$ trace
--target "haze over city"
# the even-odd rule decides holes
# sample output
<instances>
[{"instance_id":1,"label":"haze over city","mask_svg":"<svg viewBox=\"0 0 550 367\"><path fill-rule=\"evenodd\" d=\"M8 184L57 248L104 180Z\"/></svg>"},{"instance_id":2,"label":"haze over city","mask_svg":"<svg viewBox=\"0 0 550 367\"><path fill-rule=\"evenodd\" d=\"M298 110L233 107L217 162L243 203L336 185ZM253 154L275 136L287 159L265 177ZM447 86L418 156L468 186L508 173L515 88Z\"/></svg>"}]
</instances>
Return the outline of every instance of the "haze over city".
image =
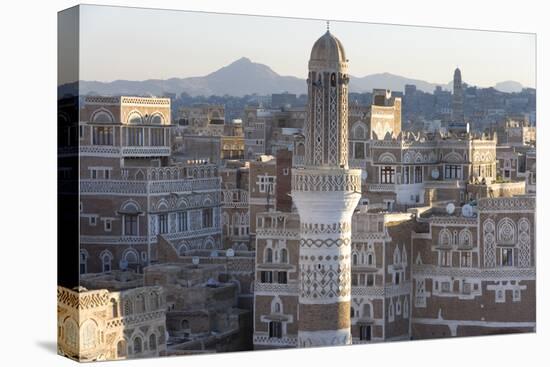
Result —
<instances>
[{"instance_id":1,"label":"haze over city","mask_svg":"<svg viewBox=\"0 0 550 367\"><path fill-rule=\"evenodd\" d=\"M268 65L278 74L305 78L311 44L326 27L325 20L316 20L218 14L145 9L135 9L95 6L81 6L80 63L81 80L109 81L121 79L134 80L180 78L206 75L242 57L247 57L256 62ZM464 82L482 87L492 86L500 82L512 80L520 83L525 87L535 87L535 34L449 29L426 27L388 25L353 22L331 21L330 28L346 45L346 55L350 62L350 74L358 77L385 72L434 83L447 84L455 67L459 66L464 73ZM105 67L104 59L108 59L110 67Z\"/></svg>"}]
</instances>

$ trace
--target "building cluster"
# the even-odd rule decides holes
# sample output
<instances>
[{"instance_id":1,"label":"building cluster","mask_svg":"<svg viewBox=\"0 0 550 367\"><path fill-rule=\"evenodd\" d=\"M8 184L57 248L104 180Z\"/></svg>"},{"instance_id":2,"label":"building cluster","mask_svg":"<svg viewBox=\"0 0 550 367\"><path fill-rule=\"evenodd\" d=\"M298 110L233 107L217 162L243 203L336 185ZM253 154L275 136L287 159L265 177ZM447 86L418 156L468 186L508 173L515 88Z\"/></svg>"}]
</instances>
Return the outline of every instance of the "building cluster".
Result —
<instances>
[{"instance_id":1,"label":"building cluster","mask_svg":"<svg viewBox=\"0 0 550 367\"><path fill-rule=\"evenodd\" d=\"M404 97L385 89L375 89L368 104L349 102L349 67L343 44L328 31L312 47L308 68L306 107L298 107L296 95L273 94L270 108L252 106L243 108L241 118L227 118L224 105L181 106L173 123L169 98L87 96L83 101L78 132L80 161L80 287L72 290L59 287L58 332L60 353L82 361L288 347L302 347L531 331L535 330L535 241L536 137L533 125L523 116L498 120L490 129L471 129L471 109L481 103L485 112L499 103L473 101L457 67L454 75L453 94L438 90L432 95L446 107L438 111L446 117L422 130L410 128L418 109L425 112L420 92L408 85Z\"/></svg>"}]
</instances>

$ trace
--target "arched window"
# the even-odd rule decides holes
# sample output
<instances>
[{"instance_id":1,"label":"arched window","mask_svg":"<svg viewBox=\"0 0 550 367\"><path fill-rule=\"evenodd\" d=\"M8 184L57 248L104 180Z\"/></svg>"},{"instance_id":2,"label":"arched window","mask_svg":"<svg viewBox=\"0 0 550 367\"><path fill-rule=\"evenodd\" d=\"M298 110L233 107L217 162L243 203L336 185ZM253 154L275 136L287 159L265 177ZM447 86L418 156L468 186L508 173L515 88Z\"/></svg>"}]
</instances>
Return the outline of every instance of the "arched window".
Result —
<instances>
[{"instance_id":1,"label":"arched window","mask_svg":"<svg viewBox=\"0 0 550 367\"><path fill-rule=\"evenodd\" d=\"M352 256L352 265L358 265L358 257L357 253L354 253Z\"/></svg>"},{"instance_id":2,"label":"arched window","mask_svg":"<svg viewBox=\"0 0 550 367\"><path fill-rule=\"evenodd\" d=\"M127 120L129 124L141 124L143 121L142 117L138 112L134 111L135 112L130 113Z\"/></svg>"},{"instance_id":3,"label":"arched window","mask_svg":"<svg viewBox=\"0 0 550 367\"><path fill-rule=\"evenodd\" d=\"M365 303L363 306L363 318L371 319L372 317L372 308L370 303Z\"/></svg>"},{"instance_id":4,"label":"arched window","mask_svg":"<svg viewBox=\"0 0 550 367\"><path fill-rule=\"evenodd\" d=\"M279 302L275 302L274 307L274 313L281 313L281 306Z\"/></svg>"},{"instance_id":5,"label":"arched window","mask_svg":"<svg viewBox=\"0 0 550 367\"><path fill-rule=\"evenodd\" d=\"M150 120L151 124L161 125L163 122L163 117L159 114L154 114L151 118Z\"/></svg>"},{"instance_id":6,"label":"arched window","mask_svg":"<svg viewBox=\"0 0 550 367\"><path fill-rule=\"evenodd\" d=\"M84 274L87 273L87 264L88 256L87 252L83 251L80 251L80 274Z\"/></svg>"},{"instance_id":7,"label":"arched window","mask_svg":"<svg viewBox=\"0 0 550 367\"><path fill-rule=\"evenodd\" d=\"M126 357L127 353L126 343L124 340L120 340L117 344L117 358Z\"/></svg>"},{"instance_id":8,"label":"arched window","mask_svg":"<svg viewBox=\"0 0 550 367\"><path fill-rule=\"evenodd\" d=\"M112 312L113 318L117 318L118 316L118 304L117 302L113 297L110 301Z\"/></svg>"},{"instance_id":9,"label":"arched window","mask_svg":"<svg viewBox=\"0 0 550 367\"><path fill-rule=\"evenodd\" d=\"M101 257L102 265L102 272L110 272L112 269L111 265L113 256L112 256L110 252L106 251L108 252L104 252Z\"/></svg>"},{"instance_id":10,"label":"arched window","mask_svg":"<svg viewBox=\"0 0 550 367\"><path fill-rule=\"evenodd\" d=\"M471 232L467 229L464 229L460 231L459 236L459 245L463 247L468 247L472 245L472 236Z\"/></svg>"},{"instance_id":11,"label":"arched window","mask_svg":"<svg viewBox=\"0 0 550 367\"><path fill-rule=\"evenodd\" d=\"M353 307L351 307L350 310L350 317L353 318L355 317L355 311Z\"/></svg>"},{"instance_id":12,"label":"arched window","mask_svg":"<svg viewBox=\"0 0 550 367\"><path fill-rule=\"evenodd\" d=\"M400 264L401 262L401 254L398 248L398 246L397 245L394 251L394 255L393 258L394 264Z\"/></svg>"},{"instance_id":13,"label":"arched window","mask_svg":"<svg viewBox=\"0 0 550 367\"><path fill-rule=\"evenodd\" d=\"M371 252L370 251L367 255L367 265L371 266L374 265L374 254Z\"/></svg>"},{"instance_id":14,"label":"arched window","mask_svg":"<svg viewBox=\"0 0 550 367\"><path fill-rule=\"evenodd\" d=\"M143 349L142 340L138 335L137 337L135 337L133 342L134 354L138 354L142 352Z\"/></svg>"},{"instance_id":15,"label":"arched window","mask_svg":"<svg viewBox=\"0 0 550 367\"><path fill-rule=\"evenodd\" d=\"M66 344L74 348L78 347L78 326L74 320L69 318L64 323L65 336L65 340Z\"/></svg>"},{"instance_id":16,"label":"arched window","mask_svg":"<svg viewBox=\"0 0 550 367\"><path fill-rule=\"evenodd\" d=\"M505 218L500 220L497 226L497 240L498 244L511 245L516 245L516 227L514 222L509 218Z\"/></svg>"},{"instance_id":17,"label":"arched window","mask_svg":"<svg viewBox=\"0 0 550 367\"><path fill-rule=\"evenodd\" d=\"M126 260L128 264L137 264L138 262L138 256L134 249L129 251L127 251L124 256L124 260Z\"/></svg>"},{"instance_id":18,"label":"arched window","mask_svg":"<svg viewBox=\"0 0 550 367\"><path fill-rule=\"evenodd\" d=\"M287 250L283 248L282 250L281 248L280 261L282 263L287 263L288 261L288 254Z\"/></svg>"},{"instance_id":19,"label":"arched window","mask_svg":"<svg viewBox=\"0 0 550 367\"><path fill-rule=\"evenodd\" d=\"M92 321L90 320L84 323L86 324L81 328L82 342L82 348L85 349L90 349L95 347L96 345L96 337L97 329L96 324Z\"/></svg>"},{"instance_id":20,"label":"arched window","mask_svg":"<svg viewBox=\"0 0 550 367\"><path fill-rule=\"evenodd\" d=\"M268 263L272 263L273 261L273 250L271 248L267 248L266 251L265 262Z\"/></svg>"},{"instance_id":21,"label":"arched window","mask_svg":"<svg viewBox=\"0 0 550 367\"><path fill-rule=\"evenodd\" d=\"M157 341L156 336L155 334L151 334L149 337L149 350L156 350L157 348Z\"/></svg>"},{"instance_id":22,"label":"arched window","mask_svg":"<svg viewBox=\"0 0 550 367\"><path fill-rule=\"evenodd\" d=\"M450 230L444 229L439 233L439 246L450 246L451 244L451 235L449 231Z\"/></svg>"}]
</instances>

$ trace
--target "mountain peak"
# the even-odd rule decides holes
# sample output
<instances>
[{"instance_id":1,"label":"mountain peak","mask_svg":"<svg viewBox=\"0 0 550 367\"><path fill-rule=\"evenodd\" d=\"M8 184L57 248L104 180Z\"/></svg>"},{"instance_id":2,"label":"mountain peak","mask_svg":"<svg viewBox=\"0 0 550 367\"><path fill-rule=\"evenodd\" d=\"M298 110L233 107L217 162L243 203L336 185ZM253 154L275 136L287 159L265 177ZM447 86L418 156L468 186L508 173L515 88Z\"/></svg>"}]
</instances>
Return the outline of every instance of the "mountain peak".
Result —
<instances>
[{"instance_id":1,"label":"mountain peak","mask_svg":"<svg viewBox=\"0 0 550 367\"><path fill-rule=\"evenodd\" d=\"M239 64L251 64L253 63L249 58L245 57L241 57L230 64L230 65Z\"/></svg>"}]
</instances>

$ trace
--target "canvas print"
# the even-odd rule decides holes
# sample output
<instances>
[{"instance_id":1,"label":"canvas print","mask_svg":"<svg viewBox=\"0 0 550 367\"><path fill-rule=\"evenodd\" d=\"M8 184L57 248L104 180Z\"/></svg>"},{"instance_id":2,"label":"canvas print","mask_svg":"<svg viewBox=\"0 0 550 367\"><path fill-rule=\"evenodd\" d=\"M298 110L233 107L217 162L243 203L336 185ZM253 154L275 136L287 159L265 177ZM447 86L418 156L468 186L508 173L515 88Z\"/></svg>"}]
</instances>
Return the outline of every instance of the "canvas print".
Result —
<instances>
[{"instance_id":1,"label":"canvas print","mask_svg":"<svg viewBox=\"0 0 550 367\"><path fill-rule=\"evenodd\" d=\"M528 332L536 331L535 287L536 102L535 34L164 10L82 5L59 12L58 123L59 179L58 190L59 218L58 353L79 362L285 348L302 348Z\"/></svg>"}]
</instances>

